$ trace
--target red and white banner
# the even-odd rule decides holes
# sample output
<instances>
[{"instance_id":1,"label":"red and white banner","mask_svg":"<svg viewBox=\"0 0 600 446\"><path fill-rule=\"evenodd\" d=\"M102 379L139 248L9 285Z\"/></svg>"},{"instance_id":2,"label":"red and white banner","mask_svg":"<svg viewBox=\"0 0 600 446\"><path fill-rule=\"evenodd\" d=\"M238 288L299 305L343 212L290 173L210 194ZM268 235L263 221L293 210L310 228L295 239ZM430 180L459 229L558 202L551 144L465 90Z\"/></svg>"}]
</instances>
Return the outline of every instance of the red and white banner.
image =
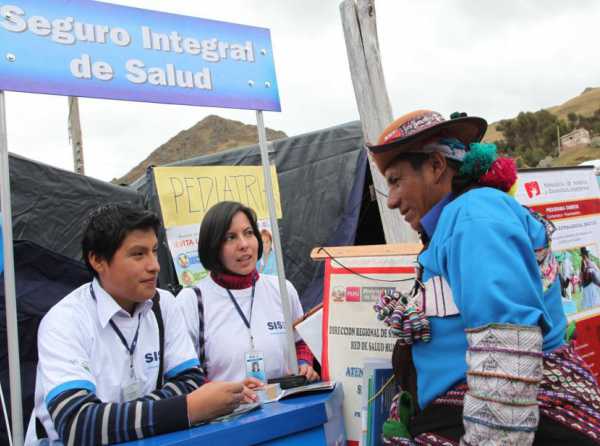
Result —
<instances>
[{"instance_id":1,"label":"red and white banner","mask_svg":"<svg viewBox=\"0 0 600 446\"><path fill-rule=\"evenodd\" d=\"M594 256L600 256L600 189L592 167L583 166L579 167L523 170L519 172L517 192L515 196L518 201L545 216L555 224L557 229L553 237L553 250L558 251L572 250L586 246L593 251Z\"/></svg>"},{"instance_id":2,"label":"red and white banner","mask_svg":"<svg viewBox=\"0 0 600 446\"><path fill-rule=\"evenodd\" d=\"M574 167L561 169L539 169L520 171L519 176L519 187L516 198L522 203L550 219L556 226L552 245L559 262L559 271L563 304L569 319L577 321L577 329L576 348L592 368L593 373L597 376L600 371L600 288L593 283L585 283L582 271L582 253L588 251L588 261L600 268L600 187L593 169L589 167Z\"/></svg>"},{"instance_id":3,"label":"red and white banner","mask_svg":"<svg viewBox=\"0 0 600 446\"><path fill-rule=\"evenodd\" d=\"M373 307L375 303L385 289L409 291L414 283L416 252L415 255L387 257L358 257L337 259L327 258L325 269L323 328L323 378L343 382L344 394L344 416L348 445L358 446L361 435L361 421L363 366L366 359L382 358L391 359L396 338L389 337L388 327L377 319Z\"/></svg>"}]
</instances>

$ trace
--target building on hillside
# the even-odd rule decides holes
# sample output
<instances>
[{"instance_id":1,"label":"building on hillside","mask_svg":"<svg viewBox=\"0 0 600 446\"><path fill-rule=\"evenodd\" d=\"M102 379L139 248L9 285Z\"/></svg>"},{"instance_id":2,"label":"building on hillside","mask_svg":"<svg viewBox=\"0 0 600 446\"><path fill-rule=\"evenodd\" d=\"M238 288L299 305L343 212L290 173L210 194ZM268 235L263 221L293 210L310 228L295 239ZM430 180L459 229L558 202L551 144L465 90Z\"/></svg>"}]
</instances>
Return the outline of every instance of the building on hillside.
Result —
<instances>
[{"instance_id":1,"label":"building on hillside","mask_svg":"<svg viewBox=\"0 0 600 446\"><path fill-rule=\"evenodd\" d=\"M560 138L561 148L564 150L572 149L577 147L586 146L590 144L591 140L589 131L583 128L578 128L565 135Z\"/></svg>"}]
</instances>

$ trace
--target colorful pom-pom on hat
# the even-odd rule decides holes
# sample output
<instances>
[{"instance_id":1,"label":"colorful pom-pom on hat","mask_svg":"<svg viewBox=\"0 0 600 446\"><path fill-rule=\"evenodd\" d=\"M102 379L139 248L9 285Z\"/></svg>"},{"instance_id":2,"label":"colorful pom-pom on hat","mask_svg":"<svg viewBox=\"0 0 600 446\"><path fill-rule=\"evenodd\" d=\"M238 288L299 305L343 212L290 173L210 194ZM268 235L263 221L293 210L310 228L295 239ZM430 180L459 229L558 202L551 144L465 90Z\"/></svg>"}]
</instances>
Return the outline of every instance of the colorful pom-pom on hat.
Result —
<instances>
[{"instance_id":1,"label":"colorful pom-pom on hat","mask_svg":"<svg viewBox=\"0 0 600 446\"><path fill-rule=\"evenodd\" d=\"M495 144L475 143L470 145L470 149L465 156L459 172L461 176L476 182L481 185L498 189L508 193L515 184L517 179L517 173L516 164L513 159L505 157L498 157Z\"/></svg>"},{"instance_id":2,"label":"colorful pom-pom on hat","mask_svg":"<svg viewBox=\"0 0 600 446\"><path fill-rule=\"evenodd\" d=\"M517 176L517 170L515 161L511 158L505 157L498 157L492 164L488 170L479 180L479 184L499 189L505 192L509 193L512 187L516 184Z\"/></svg>"},{"instance_id":3,"label":"colorful pom-pom on hat","mask_svg":"<svg viewBox=\"0 0 600 446\"><path fill-rule=\"evenodd\" d=\"M478 143L470 144L470 149L464 157L459 173L463 177L477 180L483 176L490 168L492 164L497 158L496 146L494 144Z\"/></svg>"}]
</instances>

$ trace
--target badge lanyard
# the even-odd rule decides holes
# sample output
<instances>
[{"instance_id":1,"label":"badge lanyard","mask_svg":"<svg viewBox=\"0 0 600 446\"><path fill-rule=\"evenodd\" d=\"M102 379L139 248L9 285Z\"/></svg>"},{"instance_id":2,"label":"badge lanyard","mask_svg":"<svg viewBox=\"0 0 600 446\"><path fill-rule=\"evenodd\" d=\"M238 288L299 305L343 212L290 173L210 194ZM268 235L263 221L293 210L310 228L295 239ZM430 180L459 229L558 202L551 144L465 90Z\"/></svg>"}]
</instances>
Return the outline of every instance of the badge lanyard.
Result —
<instances>
[{"instance_id":1,"label":"badge lanyard","mask_svg":"<svg viewBox=\"0 0 600 446\"><path fill-rule=\"evenodd\" d=\"M129 346L124 336L120 330L115 323L111 320L109 320L109 324L117 335L130 356L130 377L133 378L135 374L134 369L134 353L137 345L138 339L141 320L141 311L138 315L138 322L135 334L131 344L131 346ZM90 292L93 299L96 300L96 296L92 286L90 284Z\"/></svg>"},{"instance_id":2,"label":"badge lanyard","mask_svg":"<svg viewBox=\"0 0 600 446\"><path fill-rule=\"evenodd\" d=\"M242 310L237 301L230 290L226 289L227 292L230 298L240 317L244 323L248 330L250 338L251 349L255 350L254 340L251 329L251 323L255 290L255 282L253 281L251 297L251 304L249 317L248 319Z\"/></svg>"}]
</instances>

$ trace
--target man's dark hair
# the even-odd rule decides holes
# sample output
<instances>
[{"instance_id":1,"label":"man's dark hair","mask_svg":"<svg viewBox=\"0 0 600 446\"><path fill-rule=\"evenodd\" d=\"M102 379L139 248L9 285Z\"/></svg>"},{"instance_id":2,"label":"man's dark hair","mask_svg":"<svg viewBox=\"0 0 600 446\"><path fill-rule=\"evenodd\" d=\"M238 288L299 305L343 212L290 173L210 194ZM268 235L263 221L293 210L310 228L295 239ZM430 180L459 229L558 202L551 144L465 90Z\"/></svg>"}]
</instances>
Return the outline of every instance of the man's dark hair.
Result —
<instances>
[{"instance_id":1,"label":"man's dark hair","mask_svg":"<svg viewBox=\"0 0 600 446\"><path fill-rule=\"evenodd\" d=\"M477 186L476 181L470 178L463 177L459 174L460 168L462 163L454 159L446 158L447 163L456 173L452 180L452 193L456 196L460 195L470 189ZM409 152L407 153L402 153L395 157L390 165L399 161L407 161L415 171L420 171L424 163L430 158L431 154L429 153L419 153Z\"/></svg>"},{"instance_id":2,"label":"man's dark hair","mask_svg":"<svg viewBox=\"0 0 600 446\"><path fill-rule=\"evenodd\" d=\"M205 215L200 227L198 245L199 258L205 269L215 273L219 273L226 272L225 268L221 261L220 257L221 247L223 243L227 232L235 215L239 212L243 212L248 219L258 243L258 258L261 258L263 250L263 245L257 223L256 213L250 208L238 202L225 201L218 203L209 209Z\"/></svg>"},{"instance_id":3,"label":"man's dark hair","mask_svg":"<svg viewBox=\"0 0 600 446\"><path fill-rule=\"evenodd\" d=\"M110 262L128 234L135 230L153 230L157 236L161 224L157 215L152 212L128 203L110 203L99 207L92 211L88 216L82 239L82 252L83 258L89 270L97 277L97 273L92 267L88 258L91 253L100 259Z\"/></svg>"},{"instance_id":4,"label":"man's dark hair","mask_svg":"<svg viewBox=\"0 0 600 446\"><path fill-rule=\"evenodd\" d=\"M407 152L405 153L401 153L396 156L389 165L391 166L397 162L402 161L407 161L415 171L420 171L425 161L429 159L430 155L427 153L423 153Z\"/></svg>"},{"instance_id":5,"label":"man's dark hair","mask_svg":"<svg viewBox=\"0 0 600 446\"><path fill-rule=\"evenodd\" d=\"M407 152L409 153L402 153L394 158L390 165L398 161L405 161L409 162L412 168L417 171L421 170L424 163L431 157L431 153ZM446 158L447 164L451 167L457 172L459 171L461 164L460 162L450 158Z\"/></svg>"}]
</instances>

